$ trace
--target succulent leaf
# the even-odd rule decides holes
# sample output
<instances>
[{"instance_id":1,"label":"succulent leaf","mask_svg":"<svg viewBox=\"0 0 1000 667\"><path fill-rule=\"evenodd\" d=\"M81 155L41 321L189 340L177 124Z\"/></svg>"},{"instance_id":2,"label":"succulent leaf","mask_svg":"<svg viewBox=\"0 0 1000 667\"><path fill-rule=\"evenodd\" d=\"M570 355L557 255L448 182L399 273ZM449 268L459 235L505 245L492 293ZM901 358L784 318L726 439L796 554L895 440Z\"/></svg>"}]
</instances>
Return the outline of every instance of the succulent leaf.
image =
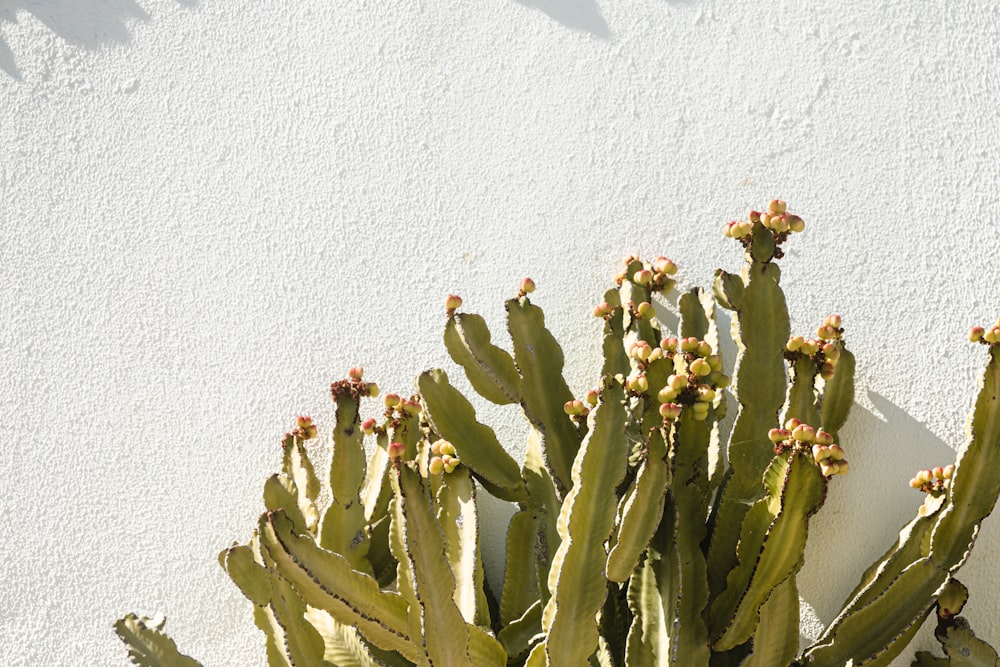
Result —
<instances>
[{"instance_id":1,"label":"succulent leaf","mask_svg":"<svg viewBox=\"0 0 1000 667\"><path fill-rule=\"evenodd\" d=\"M453 360L464 369L469 380L475 391L491 402L502 405L520 402L520 377L509 353L492 344L490 332L483 318L478 315L462 313L449 318L445 328L444 337L445 346Z\"/></svg>"},{"instance_id":2,"label":"succulent leaf","mask_svg":"<svg viewBox=\"0 0 1000 667\"><path fill-rule=\"evenodd\" d=\"M158 623L151 623L151 619L130 613L117 621L114 626L115 632L126 645L130 662L141 667L201 667L201 663L179 652L174 641L162 632L165 620Z\"/></svg>"}]
</instances>

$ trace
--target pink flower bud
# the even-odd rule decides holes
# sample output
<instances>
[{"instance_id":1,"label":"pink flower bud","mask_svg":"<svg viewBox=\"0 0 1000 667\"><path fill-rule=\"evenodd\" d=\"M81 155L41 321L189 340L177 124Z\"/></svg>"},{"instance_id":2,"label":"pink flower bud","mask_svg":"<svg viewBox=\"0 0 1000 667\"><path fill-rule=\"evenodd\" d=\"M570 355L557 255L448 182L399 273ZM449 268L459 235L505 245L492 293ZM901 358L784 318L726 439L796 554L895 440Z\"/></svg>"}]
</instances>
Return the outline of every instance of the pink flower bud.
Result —
<instances>
[{"instance_id":1,"label":"pink flower bud","mask_svg":"<svg viewBox=\"0 0 1000 667\"><path fill-rule=\"evenodd\" d=\"M391 460L398 460L406 453L406 444L399 442L391 442L387 447L387 452Z\"/></svg>"},{"instance_id":2,"label":"pink flower bud","mask_svg":"<svg viewBox=\"0 0 1000 667\"><path fill-rule=\"evenodd\" d=\"M669 352L674 352L677 350L679 343L678 339L675 337L667 337L662 340L660 344L661 348Z\"/></svg>"},{"instance_id":3,"label":"pink flower bud","mask_svg":"<svg viewBox=\"0 0 1000 667\"><path fill-rule=\"evenodd\" d=\"M701 377L705 376L711 373L712 371L710 364L700 357L691 362L690 367L691 372Z\"/></svg>"},{"instance_id":4,"label":"pink flower bud","mask_svg":"<svg viewBox=\"0 0 1000 667\"><path fill-rule=\"evenodd\" d=\"M751 223L760 221L761 217L761 213L755 210L751 210L748 215L748 219Z\"/></svg>"},{"instance_id":5,"label":"pink flower bud","mask_svg":"<svg viewBox=\"0 0 1000 667\"><path fill-rule=\"evenodd\" d=\"M788 224L790 231L795 233L799 233L803 232L806 226L804 221L801 217L795 216L789 216L788 220Z\"/></svg>"},{"instance_id":6,"label":"pink flower bud","mask_svg":"<svg viewBox=\"0 0 1000 667\"><path fill-rule=\"evenodd\" d=\"M768 208L768 212L774 214L782 214L786 212L787 208L786 202L778 199L773 199L769 204Z\"/></svg>"},{"instance_id":7,"label":"pink flower bud","mask_svg":"<svg viewBox=\"0 0 1000 667\"><path fill-rule=\"evenodd\" d=\"M790 432L803 423L796 418L791 418L786 421L784 428Z\"/></svg>"},{"instance_id":8,"label":"pink flower bud","mask_svg":"<svg viewBox=\"0 0 1000 667\"><path fill-rule=\"evenodd\" d=\"M768 431L768 437L771 442L775 443L779 443L784 441L788 438L789 434L787 430L781 429L773 428Z\"/></svg>"},{"instance_id":9,"label":"pink flower bud","mask_svg":"<svg viewBox=\"0 0 1000 667\"><path fill-rule=\"evenodd\" d=\"M608 316L612 311L611 306L606 302L602 302L596 306L593 310L593 316L602 318Z\"/></svg>"},{"instance_id":10,"label":"pink flower bud","mask_svg":"<svg viewBox=\"0 0 1000 667\"><path fill-rule=\"evenodd\" d=\"M376 426L376 422L374 418L370 418L363 421L361 425L362 430L364 434L369 435L373 434L375 430Z\"/></svg>"},{"instance_id":11,"label":"pink flower bud","mask_svg":"<svg viewBox=\"0 0 1000 667\"><path fill-rule=\"evenodd\" d=\"M810 426L806 424L800 424L793 429L791 434L792 438L800 442L809 443L813 442L815 438L815 430Z\"/></svg>"},{"instance_id":12,"label":"pink flower bud","mask_svg":"<svg viewBox=\"0 0 1000 667\"><path fill-rule=\"evenodd\" d=\"M386 394L383 400L384 404L387 408L393 408L399 405L402 399L399 395L394 393Z\"/></svg>"},{"instance_id":13,"label":"pink flower bud","mask_svg":"<svg viewBox=\"0 0 1000 667\"><path fill-rule=\"evenodd\" d=\"M786 349L791 352L798 351L802 346L805 340L802 336L793 336L789 338L786 344Z\"/></svg>"},{"instance_id":14,"label":"pink flower bud","mask_svg":"<svg viewBox=\"0 0 1000 667\"><path fill-rule=\"evenodd\" d=\"M697 400L703 402L709 403L715 400L716 395L714 390L710 386L706 385L701 385L698 390L698 395Z\"/></svg>"},{"instance_id":15,"label":"pink flower bud","mask_svg":"<svg viewBox=\"0 0 1000 667\"><path fill-rule=\"evenodd\" d=\"M917 477L913 477L909 482L910 487L914 489L919 489L924 483Z\"/></svg>"},{"instance_id":16,"label":"pink flower bud","mask_svg":"<svg viewBox=\"0 0 1000 667\"><path fill-rule=\"evenodd\" d=\"M586 395L585 399L587 404L592 407L596 406L598 402L599 398L599 392L596 390L589 390Z\"/></svg>"},{"instance_id":17,"label":"pink flower bud","mask_svg":"<svg viewBox=\"0 0 1000 667\"><path fill-rule=\"evenodd\" d=\"M840 461L844 459L844 450L837 444L829 445L830 457L835 460Z\"/></svg>"},{"instance_id":18,"label":"pink flower bud","mask_svg":"<svg viewBox=\"0 0 1000 667\"><path fill-rule=\"evenodd\" d=\"M364 371L363 367L357 366L358 367L353 367L348 370L348 377L354 380L359 380L362 378Z\"/></svg>"},{"instance_id":19,"label":"pink flower bud","mask_svg":"<svg viewBox=\"0 0 1000 667\"><path fill-rule=\"evenodd\" d=\"M680 340L680 349L684 352L691 353L696 352L699 346L701 341L696 338L692 337L688 337Z\"/></svg>"},{"instance_id":20,"label":"pink flower bud","mask_svg":"<svg viewBox=\"0 0 1000 667\"><path fill-rule=\"evenodd\" d=\"M831 314L826 317L824 321L825 325L832 327L836 329L840 329L842 325L842 319L840 315L836 314Z\"/></svg>"},{"instance_id":21,"label":"pink flower bud","mask_svg":"<svg viewBox=\"0 0 1000 667\"><path fill-rule=\"evenodd\" d=\"M306 416L298 416L296 419L296 423L299 428L305 428L312 425L312 421L310 417Z\"/></svg>"},{"instance_id":22,"label":"pink flower bud","mask_svg":"<svg viewBox=\"0 0 1000 667\"><path fill-rule=\"evenodd\" d=\"M815 444L812 448L812 452L814 459L818 464L826 460L830 457L830 453L828 448L824 446L819 444Z\"/></svg>"},{"instance_id":23,"label":"pink flower bud","mask_svg":"<svg viewBox=\"0 0 1000 667\"><path fill-rule=\"evenodd\" d=\"M446 297L445 305L449 315L451 314L461 306L463 302L461 297L451 294Z\"/></svg>"},{"instance_id":24,"label":"pink flower bud","mask_svg":"<svg viewBox=\"0 0 1000 667\"><path fill-rule=\"evenodd\" d=\"M970 329L969 334L969 340L972 342L979 342L983 337L985 333L985 329L980 326L975 326Z\"/></svg>"},{"instance_id":25,"label":"pink flower bud","mask_svg":"<svg viewBox=\"0 0 1000 667\"><path fill-rule=\"evenodd\" d=\"M674 275L677 273L678 269L677 265L672 261L665 257L661 256L656 259L653 267L660 273L666 275Z\"/></svg>"},{"instance_id":26,"label":"pink flower bud","mask_svg":"<svg viewBox=\"0 0 1000 667\"><path fill-rule=\"evenodd\" d=\"M942 478L946 480L950 480L953 476L955 471L955 467L954 464L950 464L944 467L942 474Z\"/></svg>"},{"instance_id":27,"label":"pink flower bud","mask_svg":"<svg viewBox=\"0 0 1000 667\"><path fill-rule=\"evenodd\" d=\"M520 291L526 294L534 292L536 288L535 282L530 278L527 277L521 280L520 287Z\"/></svg>"},{"instance_id":28,"label":"pink flower bud","mask_svg":"<svg viewBox=\"0 0 1000 667\"><path fill-rule=\"evenodd\" d=\"M932 474L934 478L942 480L944 479L944 471L942 466L938 466L932 469Z\"/></svg>"},{"instance_id":29,"label":"pink flower bud","mask_svg":"<svg viewBox=\"0 0 1000 667\"><path fill-rule=\"evenodd\" d=\"M822 365L820 369L820 373L821 377L825 380L830 380L834 376L835 372L835 364L829 361L825 361Z\"/></svg>"},{"instance_id":30,"label":"pink flower bud","mask_svg":"<svg viewBox=\"0 0 1000 667\"><path fill-rule=\"evenodd\" d=\"M651 271L647 269L643 269L636 272L633 276L633 281L638 284L645 286L651 285L653 279L653 275Z\"/></svg>"},{"instance_id":31,"label":"pink flower bud","mask_svg":"<svg viewBox=\"0 0 1000 667\"><path fill-rule=\"evenodd\" d=\"M667 386L660 390L657 395L657 400L661 403L668 403L673 401L678 395L678 391L669 386Z\"/></svg>"},{"instance_id":32,"label":"pink flower bud","mask_svg":"<svg viewBox=\"0 0 1000 667\"><path fill-rule=\"evenodd\" d=\"M834 444L833 435L821 429L816 432L816 442L822 445L830 445Z\"/></svg>"},{"instance_id":33,"label":"pink flower bud","mask_svg":"<svg viewBox=\"0 0 1000 667\"><path fill-rule=\"evenodd\" d=\"M671 420L677 419L680 415L682 410L682 406L671 403L665 403L659 406L659 412L664 419Z\"/></svg>"},{"instance_id":34,"label":"pink flower bud","mask_svg":"<svg viewBox=\"0 0 1000 667\"><path fill-rule=\"evenodd\" d=\"M679 392L688 386L688 378L684 375L674 374L669 377L667 383L669 387Z\"/></svg>"}]
</instances>

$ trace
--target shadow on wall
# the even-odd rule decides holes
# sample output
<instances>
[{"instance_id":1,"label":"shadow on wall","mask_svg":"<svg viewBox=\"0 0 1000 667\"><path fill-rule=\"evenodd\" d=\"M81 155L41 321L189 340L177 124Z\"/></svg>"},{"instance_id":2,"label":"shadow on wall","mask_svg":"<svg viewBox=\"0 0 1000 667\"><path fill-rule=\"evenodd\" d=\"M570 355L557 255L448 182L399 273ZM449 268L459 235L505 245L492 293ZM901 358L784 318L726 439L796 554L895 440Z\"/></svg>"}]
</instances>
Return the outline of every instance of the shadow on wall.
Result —
<instances>
[{"instance_id":1,"label":"shadow on wall","mask_svg":"<svg viewBox=\"0 0 1000 667\"><path fill-rule=\"evenodd\" d=\"M586 32L600 39L610 39L610 31L607 23L603 17L597 4L597 0L515 0L518 4L538 10L564 26L573 30Z\"/></svg>"},{"instance_id":2,"label":"shadow on wall","mask_svg":"<svg viewBox=\"0 0 1000 667\"><path fill-rule=\"evenodd\" d=\"M19 14L29 14L49 28L54 33L69 43L91 49L95 49L107 44L126 43L131 39L130 23L134 21L149 21L149 14L134 0L0 0L0 28L6 23L17 23ZM12 49L0 34L0 68L14 79L22 80ZM179 5L196 6L199 0L175 0Z\"/></svg>"}]
</instances>

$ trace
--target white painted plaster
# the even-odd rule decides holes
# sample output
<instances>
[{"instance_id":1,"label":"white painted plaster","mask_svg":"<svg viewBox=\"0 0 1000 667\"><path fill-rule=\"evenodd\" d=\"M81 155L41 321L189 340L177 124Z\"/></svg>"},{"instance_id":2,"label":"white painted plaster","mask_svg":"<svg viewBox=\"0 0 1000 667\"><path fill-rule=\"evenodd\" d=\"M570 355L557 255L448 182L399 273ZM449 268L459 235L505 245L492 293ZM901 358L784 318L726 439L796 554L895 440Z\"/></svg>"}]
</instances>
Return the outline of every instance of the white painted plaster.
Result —
<instances>
[{"instance_id":1,"label":"white painted plaster","mask_svg":"<svg viewBox=\"0 0 1000 667\"><path fill-rule=\"evenodd\" d=\"M995 2L741 2L734 0L499 0L487 3L401 2L278 3L154 0L0 0L0 316L1 544L0 665L125 665L110 623L124 611L164 612L181 647L209 665L263 665L262 642L246 603L214 561L220 548L247 538L260 507L260 484L278 463L277 439L299 412L329 423L328 383L359 362L387 390L407 391L417 370L447 362L440 340L442 295L457 290L502 333L502 303L524 274L535 277L550 326L565 347L569 383L578 392L593 385L599 351L590 310L625 254L667 254L679 263L685 284L707 284L715 267L737 268L740 254L718 233L723 222L780 195L810 224L783 262L794 329L806 332L827 312L842 312L858 360L859 402L843 434L852 467L817 518L800 588L823 622L920 502L905 482L918 467L947 463L960 442L983 352L962 342L968 326L1000 316L998 216L1000 11ZM991 518L962 577L974 593L966 613L981 636L1000 643L1000 529ZM515 453L522 448L519 416L485 409ZM488 565L499 569L499 524L487 532ZM914 647L935 646L925 631Z\"/></svg>"}]
</instances>

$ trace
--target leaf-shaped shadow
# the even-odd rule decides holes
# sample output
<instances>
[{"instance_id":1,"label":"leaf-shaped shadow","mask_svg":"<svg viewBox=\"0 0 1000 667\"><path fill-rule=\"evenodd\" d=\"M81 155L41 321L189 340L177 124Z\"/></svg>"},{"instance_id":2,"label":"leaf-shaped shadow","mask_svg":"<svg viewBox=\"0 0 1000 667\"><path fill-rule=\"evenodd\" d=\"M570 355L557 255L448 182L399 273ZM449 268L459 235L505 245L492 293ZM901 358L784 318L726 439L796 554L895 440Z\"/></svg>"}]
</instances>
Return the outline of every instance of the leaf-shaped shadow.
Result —
<instances>
[{"instance_id":1,"label":"leaf-shaped shadow","mask_svg":"<svg viewBox=\"0 0 1000 667\"><path fill-rule=\"evenodd\" d=\"M0 27L9 23L17 23L21 17L29 14L68 43L94 50L107 44L126 43L131 39L131 24L136 21L149 21L149 14L134 0L0 0ZM20 80L22 76L17 66L15 55L0 33L0 68L13 78ZM192 6L197 5L197 0L175 0L180 4Z\"/></svg>"},{"instance_id":2,"label":"leaf-shaped shadow","mask_svg":"<svg viewBox=\"0 0 1000 667\"><path fill-rule=\"evenodd\" d=\"M600 39L610 39L610 31L607 23L601 13L596 0L514 0L519 4L539 10L562 25L573 30L586 32Z\"/></svg>"}]
</instances>

